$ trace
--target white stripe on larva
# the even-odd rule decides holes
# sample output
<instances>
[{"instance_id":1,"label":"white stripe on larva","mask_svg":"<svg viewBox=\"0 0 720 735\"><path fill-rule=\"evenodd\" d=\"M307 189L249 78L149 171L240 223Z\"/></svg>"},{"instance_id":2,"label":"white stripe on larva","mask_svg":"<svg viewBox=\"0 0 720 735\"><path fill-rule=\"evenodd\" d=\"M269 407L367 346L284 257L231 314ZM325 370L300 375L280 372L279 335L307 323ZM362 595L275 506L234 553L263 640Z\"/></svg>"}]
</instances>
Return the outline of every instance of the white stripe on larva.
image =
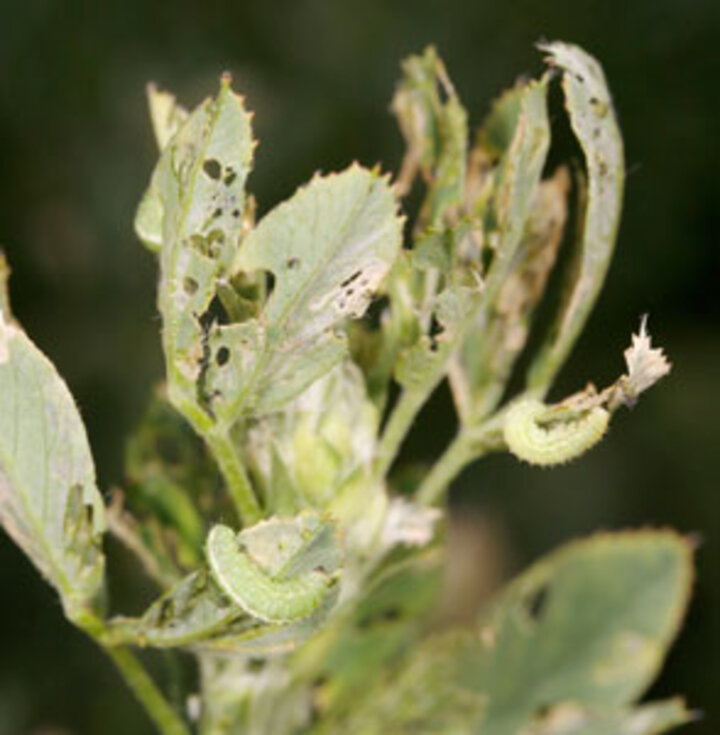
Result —
<instances>
[{"instance_id":1,"label":"white stripe on larva","mask_svg":"<svg viewBox=\"0 0 720 735\"><path fill-rule=\"evenodd\" d=\"M504 437L510 452L520 459L534 465L549 466L568 462L584 453L601 439L608 426L610 415L604 408L597 406L589 409L579 417L568 421L560 421L544 426L537 421L548 415L548 407L537 399L521 399L508 410L504 428Z\"/></svg>"}]
</instances>

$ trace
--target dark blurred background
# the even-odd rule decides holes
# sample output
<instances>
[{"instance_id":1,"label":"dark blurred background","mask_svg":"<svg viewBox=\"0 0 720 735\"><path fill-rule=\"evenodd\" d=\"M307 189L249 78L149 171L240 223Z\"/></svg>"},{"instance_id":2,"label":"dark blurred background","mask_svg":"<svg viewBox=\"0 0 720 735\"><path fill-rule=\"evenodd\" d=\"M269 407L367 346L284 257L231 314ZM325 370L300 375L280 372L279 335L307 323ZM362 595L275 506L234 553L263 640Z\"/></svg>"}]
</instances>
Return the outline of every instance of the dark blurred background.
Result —
<instances>
[{"instance_id":1,"label":"dark blurred background","mask_svg":"<svg viewBox=\"0 0 720 735\"><path fill-rule=\"evenodd\" d=\"M538 73L542 63L532 44L542 38L578 42L601 59L610 81L625 138L628 168L625 211L617 253L604 294L558 386L558 394L613 379L623 368L621 354L642 312L649 312L652 335L665 346L675 365L671 377L644 398L639 410L618 417L606 441L581 461L553 472L526 469L507 457L492 458L468 470L455 485L454 502L487 530L499 574L513 573L539 554L568 539L601 528L670 525L704 539L698 554L699 578L687 624L652 695L686 693L692 706L706 711L705 722L687 730L697 734L718 732L717 706L720 627L719 396L720 348L719 248L720 4L715 0L504 2L485 0L322 2L150 2L143 0L98 3L51 0L2 1L0 29L0 238L14 269L12 291L16 315L69 382L87 423L103 489L122 479L123 438L135 424L162 369L155 306L155 263L132 235L133 214L156 156L145 106L144 84L154 79L192 106L214 90L219 72L228 68L254 111L259 147L250 183L262 213L318 170L336 170L354 159L395 169L403 149L388 107L402 57L435 42L476 124L492 98L522 73ZM63 621L57 600L4 534L0 536L0 735L23 733L150 733L149 724L101 653ZM422 417L435 429L414 434L405 455L419 460L435 456L452 433L449 397L442 392Z\"/></svg>"}]
</instances>

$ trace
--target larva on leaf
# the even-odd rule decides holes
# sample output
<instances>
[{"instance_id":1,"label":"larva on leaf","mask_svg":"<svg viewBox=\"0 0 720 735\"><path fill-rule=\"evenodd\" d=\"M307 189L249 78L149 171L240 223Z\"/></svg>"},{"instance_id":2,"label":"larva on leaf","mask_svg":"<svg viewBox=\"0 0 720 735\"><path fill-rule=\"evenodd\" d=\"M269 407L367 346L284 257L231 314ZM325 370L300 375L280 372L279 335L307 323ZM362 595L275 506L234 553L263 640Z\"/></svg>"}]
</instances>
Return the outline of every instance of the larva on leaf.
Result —
<instances>
[{"instance_id":1,"label":"larva on leaf","mask_svg":"<svg viewBox=\"0 0 720 735\"><path fill-rule=\"evenodd\" d=\"M564 421L561 413L554 411L537 399L528 398L517 401L508 411L504 427L504 437L510 452L520 459L534 465L551 466L568 462L582 455L602 438L608 426L610 415L606 409L600 406L594 406L582 412L579 416Z\"/></svg>"},{"instance_id":2,"label":"larva on leaf","mask_svg":"<svg viewBox=\"0 0 720 735\"><path fill-rule=\"evenodd\" d=\"M283 569L263 565L260 557L252 555L252 547L257 543L252 528L239 534L225 525L216 525L210 532L207 542L207 556L213 577L225 594L250 615L265 622L287 623L308 617L320 607L330 589L337 581L337 576L327 563L336 557L334 549L322 549L317 546L335 546L334 535L326 533L328 524L322 520L312 529L307 528L305 523L297 523L298 538L293 540L287 537L293 522L272 520L258 524L258 530L264 534L277 535L278 546L288 555ZM307 521L302 515L292 520Z\"/></svg>"}]
</instances>

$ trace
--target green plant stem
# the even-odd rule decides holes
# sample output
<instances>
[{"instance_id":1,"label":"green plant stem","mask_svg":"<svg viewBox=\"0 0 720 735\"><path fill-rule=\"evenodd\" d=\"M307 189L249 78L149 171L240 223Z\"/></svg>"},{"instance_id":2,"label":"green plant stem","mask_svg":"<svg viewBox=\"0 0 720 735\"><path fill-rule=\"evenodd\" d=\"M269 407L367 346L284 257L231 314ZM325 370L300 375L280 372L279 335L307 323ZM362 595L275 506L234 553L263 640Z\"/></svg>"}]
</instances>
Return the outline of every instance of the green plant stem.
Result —
<instances>
[{"instance_id":1,"label":"green plant stem","mask_svg":"<svg viewBox=\"0 0 720 735\"><path fill-rule=\"evenodd\" d=\"M244 526L252 525L262 518L262 512L246 470L237 450L232 441L228 431L217 426L204 433L204 437L218 464L225 480L231 497L241 521Z\"/></svg>"},{"instance_id":2,"label":"green plant stem","mask_svg":"<svg viewBox=\"0 0 720 735\"><path fill-rule=\"evenodd\" d=\"M452 481L472 462L489 453L503 447L503 442L500 431L502 416L497 414L479 427L463 426L424 479L418 489L415 498L421 505L432 506L439 502L445 495Z\"/></svg>"},{"instance_id":3,"label":"green plant stem","mask_svg":"<svg viewBox=\"0 0 720 735\"><path fill-rule=\"evenodd\" d=\"M75 606L66 601L65 612L69 620L87 634L102 648L115 664L122 677L137 699L143 707L162 735L190 735L190 730L176 711L167 701L139 660L126 646L113 643L109 637L105 622L83 606Z\"/></svg>"},{"instance_id":4,"label":"green plant stem","mask_svg":"<svg viewBox=\"0 0 720 735\"><path fill-rule=\"evenodd\" d=\"M412 390L405 389L393 409L381 438L375 462L376 477L381 478L386 475L396 457L405 438L420 410L436 386L436 380L423 385L420 389L416 388Z\"/></svg>"},{"instance_id":5,"label":"green plant stem","mask_svg":"<svg viewBox=\"0 0 720 735\"><path fill-rule=\"evenodd\" d=\"M136 656L127 648L123 646L107 646L99 641L108 655L113 661L127 684L146 711L162 735L189 735L190 731L174 709L170 705L149 676Z\"/></svg>"},{"instance_id":6,"label":"green plant stem","mask_svg":"<svg viewBox=\"0 0 720 735\"><path fill-rule=\"evenodd\" d=\"M430 506L436 504L444 495L453 479L471 462L477 457L465 431L461 430L449 445L424 479L417 492L416 499L421 505Z\"/></svg>"}]
</instances>

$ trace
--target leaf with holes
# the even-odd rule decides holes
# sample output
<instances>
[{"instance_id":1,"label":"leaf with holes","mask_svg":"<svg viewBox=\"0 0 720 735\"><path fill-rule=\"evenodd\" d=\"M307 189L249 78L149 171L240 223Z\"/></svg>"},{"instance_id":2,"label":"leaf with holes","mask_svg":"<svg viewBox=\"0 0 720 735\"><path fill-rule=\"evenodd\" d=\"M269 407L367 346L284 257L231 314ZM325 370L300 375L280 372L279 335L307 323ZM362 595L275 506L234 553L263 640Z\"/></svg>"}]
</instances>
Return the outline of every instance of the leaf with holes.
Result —
<instances>
[{"instance_id":1,"label":"leaf with holes","mask_svg":"<svg viewBox=\"0 0 720 735\"><path fill-rule=\"evenodd\" d=\"M104 564L101 542L105 526L104 506L96 486L95 471L85 430L72 397L51 363L35 346L17 324L6 322L4 312L0 312L0 521L7 532L60 594L67 616L78 620L85 609L97 602L103 590Z\"/></svg>"},{"instance_id":2,"label":"leaf with holes","mask_svg":"<svg viewBox=\"0 0 720 735\"><path fill-rule=\"evenodd\" d=\"M207 428L211 420L198 401L198 386L205 354L205 327L202 321L237 250L242 230L245 204L245 182L251 166L253 146L249 115L244 108L242 98L232 92L229 78L223 77L218 97L204 101L183 123L165 146L136 219L136 231L149 247L159 251L161 273L160 278L159 306L163 319L163 344L167 368L169 398L198 428ZM149 210L156 212L153 217L146 216Z\"/></svg>"},{"instance_id":3,"label":"leaf with holes","mask_svg":"<svg viewBox=\"0 0 720 735\"><path fill-rule=\"evenodd\" d=\"M219 419L230 423L243 413L263 414L280 408L340 361L347 350L346 339L340 330L344 319L362 316L378 286L394 262L401 244L402 219L396 213L396 202L386 179L355 164L340 174L317 176L290 199L272 210L245 239L233 263L233 273L267 271L274 277L274 287L259 317L240 324L214 326L209 335L210 359L205 386L213 412Z\"/></svg>"},{"instance_id":4,"label":"leaf with holes","mask_svg":"<svg viewBox=\"0 0 720 735\"><path fill-rule=\"evenodd\" d=\"M540 729L553 709L570 702L579 711L596 711L606 717L633 703L654 679L686 609L692 577L690 543L671 531L604 534L571 544L539 562L515 580L471 629L460 629L435 635L409 652L406 660L380 680L353 714L359 722L367 723L365 730L351 728L346 731L374 732L372 723L387 722L386 732L422 726L417 714L431 706L427 698L440 689L446 692L449 682L458 699L477 708L471 729L487 735L515 735L521 732L554 732ZM451 722L452 712L443 713L442 708L431 707L437 722Z\"/></svg>"}]
</instances>

